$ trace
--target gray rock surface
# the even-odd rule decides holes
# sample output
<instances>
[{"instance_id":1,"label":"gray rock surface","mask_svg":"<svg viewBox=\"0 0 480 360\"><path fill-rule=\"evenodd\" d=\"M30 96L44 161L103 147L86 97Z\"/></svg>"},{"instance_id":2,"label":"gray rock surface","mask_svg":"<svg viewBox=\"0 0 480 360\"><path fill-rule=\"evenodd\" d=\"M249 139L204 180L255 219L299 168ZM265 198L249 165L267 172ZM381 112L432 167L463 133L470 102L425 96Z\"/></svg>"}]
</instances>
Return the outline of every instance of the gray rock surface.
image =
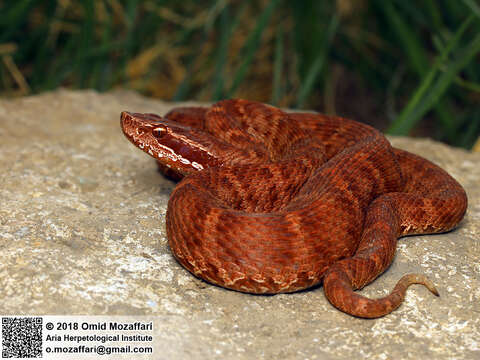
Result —
<instances>
[{"instance_id":1,"label":"gray rock surface","mask_svg":"<svg viewBox=\"0 0 480 360\"><path fill-rule=\"evenodd\" d=\"M403 305L393 313L378 320L362 320L343 314L329 304L320 288L293 294L270 296L254 296L226 290L204 283L183 269L171 256L165 235L165 214L168 197L175 184L160 175L153 160L130 144L122 135L119 125L120 110L163 113L175 105L144 98L134 93L121 91L104 94L87 91L58 91L31 97L0 101L0 246L2 250L0 269L0 314L129 315L154 319L156 358L316 359L408 359L412 358L459 359L480 359L480 154L473 154L428 140L392 138L394 145L425 156L445 168L466 188L469 198L469 210L459 229L447 234L408 237L400 240L395 261L388 271L361 292L374 298L387 294L402 275L408 272L423 272L433 279L442 295L437 299L421 286L412 286Z\"/></svg>"}]
</instances>

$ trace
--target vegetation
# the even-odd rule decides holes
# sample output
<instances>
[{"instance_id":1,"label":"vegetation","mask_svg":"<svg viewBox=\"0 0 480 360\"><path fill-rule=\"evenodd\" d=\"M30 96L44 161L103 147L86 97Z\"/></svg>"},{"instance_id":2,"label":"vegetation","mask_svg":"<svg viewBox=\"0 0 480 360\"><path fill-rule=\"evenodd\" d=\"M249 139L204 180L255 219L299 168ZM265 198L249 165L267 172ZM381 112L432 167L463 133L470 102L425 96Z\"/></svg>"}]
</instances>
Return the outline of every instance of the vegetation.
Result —
<instances>
[{"instance_id":1,"label":"vegetation","mask_svg":"<svg viewBox=\"0 0 480 360\"><path fill-rule=\"evenodd\" d=\"M28 0L0 1L0 92L5 96L24 95L54 89L60 86L75 88L92 88L103 91L119 87L132 88L150 96L177 101L188 99L211 101L231 97L242 97L286 107L305 108L347 116L370 123L392 134L403 135L426 135L459 146L472 147L480 132L480 6L477 0L335 0L328 1L306 0L297 1L279 0L207 0L203 1L137 0Z\"/></svg>"}]
</instances>

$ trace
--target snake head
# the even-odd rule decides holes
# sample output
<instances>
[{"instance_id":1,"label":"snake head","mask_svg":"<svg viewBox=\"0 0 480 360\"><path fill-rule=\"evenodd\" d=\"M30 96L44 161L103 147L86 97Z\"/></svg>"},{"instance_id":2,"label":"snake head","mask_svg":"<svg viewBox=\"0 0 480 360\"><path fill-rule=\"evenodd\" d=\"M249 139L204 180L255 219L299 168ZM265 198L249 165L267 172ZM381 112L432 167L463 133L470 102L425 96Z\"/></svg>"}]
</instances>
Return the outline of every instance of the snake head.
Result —
<instances>
[{"instance_id":1,"label":"snake head","mask_svg":"<svg viewBox=\"0 0 480 360\"><path fill-rule=\"evenodd\" d=\"M153 157L161 164L184 176L189 174L217 164L218 160L212 150L215 140L208 134L201 131L154 114L133 113L125 111L121 113L121 128L126 137L136 146Z\"/></svg>"}]
</instances>

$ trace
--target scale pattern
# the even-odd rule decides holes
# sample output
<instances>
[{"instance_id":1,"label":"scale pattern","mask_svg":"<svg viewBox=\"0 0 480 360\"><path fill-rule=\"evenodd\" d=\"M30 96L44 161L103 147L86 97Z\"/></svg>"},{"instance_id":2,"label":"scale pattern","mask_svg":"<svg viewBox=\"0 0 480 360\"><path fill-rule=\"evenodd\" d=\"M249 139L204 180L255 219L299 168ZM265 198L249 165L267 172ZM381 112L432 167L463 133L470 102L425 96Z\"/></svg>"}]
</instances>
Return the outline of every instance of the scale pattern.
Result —
<instances>
[{"instance_id":1,"label":"scale pattern","mask_svg":"<svg viewBox=\"0 0 480 360\"><path fill-rule=\"evenodd\" d=\"M183 179L175 188L169 201L166 222L169 244L176 259L193 274L211 283L242 292L267 294L291 292L306 289L322 282L327 299L337 308L354 316L372 318L388 314L402 303L407 287L414 283L422 284L438 295L432 283L425 276L413 274L405 275L388 296L380 299L370 299L355 293L386 270L393 260L398 237L406 235L444 232L453 229L463 218L467 205L466 192L449 174L429 161L405 151L393 148L381 133L369 126L344 118L307 113L288 113L264 104L237 99L222 101L208 108L176 108L162 118L151 114L122 113L122 129L129 140L156 158L162 171L170 176ZM192 169L178 166L161 153L167 145L173 153L181 151L187 159L183 163L198 161L203 166ZM159 126L167 128L174 140L150 135Z\"/></svg>"}]
</instances>

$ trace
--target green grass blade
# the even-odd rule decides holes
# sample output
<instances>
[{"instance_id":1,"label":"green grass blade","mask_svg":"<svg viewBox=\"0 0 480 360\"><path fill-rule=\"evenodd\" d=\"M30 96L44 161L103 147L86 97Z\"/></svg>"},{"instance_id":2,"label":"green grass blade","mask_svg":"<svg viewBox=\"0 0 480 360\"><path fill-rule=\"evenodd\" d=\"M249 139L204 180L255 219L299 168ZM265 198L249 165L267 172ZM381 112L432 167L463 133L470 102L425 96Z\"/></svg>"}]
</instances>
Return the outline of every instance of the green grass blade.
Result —
<instances>
[{"instance_id":1,"label":"green grass blade","mask_svg":"<svg viewBox=\"0 0 480 360\"><path fill-rule=\"evenodd\" d=\"M283 94L282 80L282 76L284 56L283 31L281 24L280 24L277 30L275 48L274 62L273 71L273 77L271 104L277 105L281 98Z\"/></svg>"},{"instance_id":2,"label":"green grass blade","mask_svg":"<svg viewBox=\"0 0 480 360\"><path fill-rule=\"evenodd\" d=\"M387 131L391 135L407 135L420 118L437 103L439 99L444 93L455 78L458 73L473 57L480 49L477 44L480 40L480 35L475 39L468 48L465 55L447 66L447 71L443 73L432 87L432 84L439 71L441 65L452 51L458 46L460 39L472 21L474 16L469 16L464 22L457 31L435 62L431 70L424 78L419 87L407 105L402 112L392 124Z\"/></svg>"},{"instance_id":3,"label":"green grass blade","mask_svg":"<svg viewBox=\"0 0 480 360\"><path fill-rule=\"evenodd\" d=\"M27 15L31 9L37 2L34 0L21 0L12 5L9 10L8 10L0 16L0 27L4 30L0 34L0 44L8 39L19 30L26 21L28 17Z\"/></svg>"},{"instance_id":4,"label":"green grass blade","mask_svg":"<svg viewBox=\"0 0 480 360\"><path fill-rule=\"evenodd\" d=\"M244 59L235 74L230 89L228 90L227 97L232 97L245 77L254 57L256 51L260 45L261 35L268 23L272 15L274 10L279 5L279 0L271 0L260 15L254 29L249 36L244 47L241 52Z\"/></svg>"},{"instance_id":5,"label":"green grass blade","mask_svg":"<svg viewBox=\"0 0 480 360\"><path fill-rule=\"evenodd\" d=\"M480 130L480 110L476 109L472 114L468 114L468 120L464 121L467 125L466 130L462 133L458 142L462 147L467 148L471 148L479 138Z\"/></svg>"},{"instance_id":6,"label":"green grass blade","mask_svg":"<svg viewBox=\"0 0 480 360\"><path fill-rule=\"evenodd\" d=\"M463 0L463 1L471 10L476 16L480 18L480 6L472 0Z\"/></svg>"},{"instance_id":7,"label":"green grass blade","mask_svg":"<svg viewBox=\"0 0 480 360\"><path fill-rule=\"evenodd\" d=\"M415 72L421 76L428 69L428 64L423 47L419 40L419 37L412 30L412 29L399 14L391 1L385 1L381 0L379 3L388 20L392 25L392 29L395 31L405 50L406 55L408 58L411 65Z\"/></svg>"},{"instance_id":8,"label":"green grass blade","mask_svg":"<svg viewBox=\"0 0 480 360\"><path fill-rule=\"evenodd\" d=\"M480 83L476 83L462 79L461 77L458 77L455 79L455 83L459 86L470 91L480 93Z\"/></svg>"},{"instance_id":9,"label":"green grass blade","mask_svg":"<svg viewBox=\"0 0 480 360\"><path fill-rule=\"evenodd\" d=\"M312 91L314 84L318 77L326 62L327 55L334 37L338 28L339 20L337 16L333 16L329 24L325 35L323 39L323 43L314 61L311 65L307 72L306 76L299 90L297 100L297 107L303 107L308 97Z\"/></svg>"},{"instance_id":10,"label":"green grass blade","mask_svg":"<svg viewBox=\"0 0 480 360\"><path fill-rule=\"evenodd\" d=\"M389 21L393 26L392 28L401 42L402 46L412 68L421 79L428 73L429 65L428 59L429 55L425 47L420 41L421 37L414 31L415 27L409 24L409 19L401 16L401 13L396 10L391 1L381 1L381 6ZM455 132L456 124L453 120L453 116L450 114L449 107L442 103L438 103L435 108L435 113L448 136L452 136ZM405 8L411 8L411 4L407 2L398 2Z\"/></svg>"},{"instance_id":11,"label":"green grass blade","mask_svg":"<svg viewBox=\"0 0 480 360\"><path fill-rule=\"evenodd\" d=\"M216 54L214 75L213 78L213 93L211 99L212 101L216 101L222 99L225 93L225 67L228 60L228 48L234 29L236 29L240 21L241 15L244 9L244 6L233 20L230 14L229 7L227 4L220 15L220 43Z\"/></svg>"},{"instance_id":12,"label":"green grass blade","mask_svg":"<svg viewBox=\"0 0 480 360\"><path fill-rule=\"evenodd\" d=\"M440 98L454 81L457 75L480 51L480 33L474 39L467 47L466 52L455 61L447 65L447 70L441 75L432 89L429 93L424 103L417 109L415 116L419 118L432 108L432 106L438 102Z\"/></svg>"},{"instance_id":13,"label":"green grass blade","mask_svg":"<svg viewBox=\"0 0 480 360\"><path fill-rule=\"evenodd\" d=\"M425 5L427 9L427 13L431 19L435 27L435 30L438 31L444 26L442 20L441 12L440 11L436 0L425 0Z\"/></svg>"},{"instance_id":14,"label":"green grass blade","mask_svg":"<svg viewBox=\"0 0 480 360\"><path fill-rule=\"evenodd\" d=\"M107 73L108 75L108 67L104 57L97 55L96 56L97 60L91 76L91 86L100 91L104 91L108 89L111 85L108 80ZM103 28L103 32L100 47L108 49L113 40L112 38L113 30L112 22L112 18L109 13L106 19Z\"/></svg>"},{"instance_id":15,"label":"green grass blade","mask_svg":"<svg viewBox=\"0 0 480 360\"><path fill-rule=\"evenodd\" d=\"M82 4L86 15L85 20L82 25L76 49L76 55L74 59L75 70L80 76L76 77L76 87L81 88L86 86L88 77L92 63L86 62L82 59L83 55L95 43L94 34L94 21L95 17L94 0L84 0Z\"/></svg>"}]
</instances>

